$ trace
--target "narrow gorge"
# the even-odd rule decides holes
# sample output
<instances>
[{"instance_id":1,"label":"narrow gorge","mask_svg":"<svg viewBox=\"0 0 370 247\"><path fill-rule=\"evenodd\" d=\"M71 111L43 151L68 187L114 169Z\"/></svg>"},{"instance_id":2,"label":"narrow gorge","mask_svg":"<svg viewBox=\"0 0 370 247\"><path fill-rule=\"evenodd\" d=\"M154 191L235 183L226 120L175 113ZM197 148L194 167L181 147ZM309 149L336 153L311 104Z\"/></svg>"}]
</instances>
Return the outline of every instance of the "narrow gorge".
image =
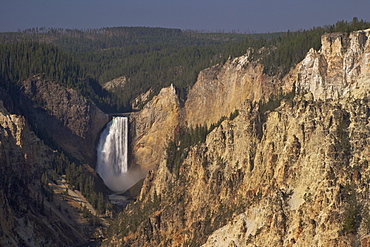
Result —
<instances>
[{"instance_id":1,"label":"narrow gorge","mask_svg":"<svg viewBox=\"0 0 370 247\"><path fill-rule=\"evenodd\" d=\"M56 46L34 42L11 43L11 34L0 46L1 69L0 80L0 227L0 246L83 246L91 245L112 246L251 246L370 246L370 199L369 194L370 172L370 29L359 30L353 27L368 24L354 19L355 25L339 22L338 27L351 28L344 32L332 32L337 25L305 31L258 35L196 33L154 28L113 28L86 31L58 30L37 35L62 47L73 40L80 43L69 47L77 53L58 52ZM14 39L28 38L27 33L16 33ZM51 68L45 72L22 69L29 68ZM153 39L166 42L162 47L152 43ZM107 80L125 70L129 74ZM231 39L246 39L238 43L222 41ZM94 58L105 63L94 68Z\"/></svg>"},{"instance_id":2,"label":"narrow gorge","mask_svg":"<svg viewBox=\"0 0 370 247\"><path fill-rule=\"evenodd\" d=\"M150 170L145 180L138 200L127 208L111 226L113 232L105 242L107 246L324 246L368 246L370 229L368 188L369 174L369 106L370 50L369 30L349 33L326 34L322 36L322 48L317 51L311 49L305 58L283 78L265 76L254 62L249 62L246 55L202 72L189 95L184 108L174 107L177 121L162 127L166 142L172 144L157 157L155 169ZM185 147L186 136L192 137L195 126L208 125L205 139ZM270 92L278 101L277 105L269 101L259 101ZM150 126L156 126L156 121L150 123L145 135L141 135L141 140L150 140ZM167 120L172 116L164 115L160 121ZM155 98L156 106L161 104Z\"/></svg>"}]
</instances>

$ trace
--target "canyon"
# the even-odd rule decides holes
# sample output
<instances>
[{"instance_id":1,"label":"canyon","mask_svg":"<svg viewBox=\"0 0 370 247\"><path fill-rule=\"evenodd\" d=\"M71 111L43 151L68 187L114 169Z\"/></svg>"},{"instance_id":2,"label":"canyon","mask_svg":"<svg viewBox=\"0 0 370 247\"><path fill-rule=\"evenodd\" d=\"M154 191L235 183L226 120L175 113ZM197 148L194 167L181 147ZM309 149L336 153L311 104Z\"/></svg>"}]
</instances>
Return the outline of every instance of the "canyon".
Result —
<instances>
[{"instance_id":1,"label":"canyon","mask_svg":"<svg viewBox=\"0 0 370 247\"><path fill-rule=\"evenodd\" d=\"M369 180L370 102L368 93L370 89L370 29L348 33L327 33L322 36L320 50L311 49L303 59L283 77L266 75L261 64L251 58L249 50L243 55L201 71L195 84L189 91L185 100L180 98L176 87L172 85L163 89L148 102L150 91L142 96L142 101L148 101L141 110L128 114L128 161L125 171L137 172L143 180L140 192L131 193L136 198L113 219L107 232L90 228L77 209L75 221L59 213L57 203L45 200L39 192L46 188L46 184L58 186L59 196L68 185L42 179L42 174L56 167L60 159L56 150L60 149L83 166L103 188L102 180L92 170L96 163L96 150L101 132L112 118L75 90L66 88L38 74L21 82L20 97L15 99L0 90L0 160L2 164L0 174L5 177L0 190L1 245L71 245L90 240L91 236L104 236L103 246L370 246ZM109 87L121 86L128 78L120 78ZM66 191L65 196L69 198L79 193ZM61 208L67 208L65 200L55 199L62 204ZM112 192L104 187L105 196ZM44 206L49 212L39 213ZM185 136L197 141L189 142Z\"/></svg>"},{"instance_id":2,"label":"canyon","mask_svg":"<svg viewBox=\"0 0 370 247\"><path fill-rule=\"evenodd\" d=\"M40 75L36 75L23 82L18 96L10 95L0 90L0 162L1 166L0 173L1 178L0 197L1 206L0 213L0 246L59 246L74 245L88 241L94 234L101 235L101 229L90 224L87 218L82 215L83 210L87 207L91 213L97 214L82 194L71 186L60 173L71 163L61 150L77 161L86 164L81 166L84 173L94 173L87 163L94 164L96 157L95 146L101 130L110 118L105 114L93 103L74 90L65 88L50 80L45 79ZM95 175L96 183L100 180Z\"/></svg>"},{"instance_id":3,"label":"canyon","mask_svg":"<svg viewBox=\"0 0 370 247\"><path fill-rule=\"evenodd\" d=\"M202 71L190 92L184 108L179 108L176 103L170 108L174 115L167 114L161 120L163 140L172 141L175 135L173 127L179 125L190 127L205 124L209 126L226 116L206 137L205 141L185 148L180 165L169 163L171 154L158 145L152 161L156 166L150 170L144 181L138 200L127 208L112 227L121 229L120 233L111 235L105 243L110 246L313 246L367 246L370 228L368 188L369 172L368 160L369 154L369 126L370 108L368 95L369 87L369 57L370 51L369 30L349 33L323 34L321 50L316 51L311 49L305 58L282 79L263 75L260 65L248 61L248 55ZM140 140L151 140L151 125L154 135L159 135L149 111L146 118L151 120ZM278 107L270 106L266 98L281 95ZM174 117L180 120L166 126L163 121ZM238 109L238 115L233 118L227 116ZM294 98L287 97L290 90L295 93ZM157 97L151 104L161 105ZM174 98L173 92L164 99Z\"/></svg>"}]
</instances>

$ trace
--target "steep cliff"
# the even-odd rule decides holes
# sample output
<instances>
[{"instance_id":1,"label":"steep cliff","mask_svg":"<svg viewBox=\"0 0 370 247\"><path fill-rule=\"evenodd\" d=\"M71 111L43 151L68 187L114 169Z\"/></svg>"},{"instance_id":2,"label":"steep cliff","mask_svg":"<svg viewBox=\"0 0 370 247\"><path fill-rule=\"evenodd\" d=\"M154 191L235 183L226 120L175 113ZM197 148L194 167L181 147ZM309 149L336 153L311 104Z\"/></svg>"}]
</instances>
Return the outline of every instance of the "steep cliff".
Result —
<instances>
[{"instance_id":1,"label":"steep cliff","mask_svg":"<svg viewBox=\"0 0 370 247\"><path fill-rule=\"evenodd\" d=\"M79 160L89 162L92 166L95 162L95 146L101 130L109 120L108 115L104 114L95 104L85 98L75 90L63 87L52 81L46 80L39 76L35 76L22 82L22 95L20 104L23 111L24 115L37 132L44 138L63 148L68 153Z\"/></svg>"},{"instance_id":2,"label":"steep cliff","mask_svg":"<svg viewBox=\"0 0 370 247\"><path fill-rule=\"evenodd\" d=\"M370 30L351 32L350 34L341 33L331 34L326 34L322 36L322 48L318 51L311 49L304 60L297 66L298 70L297 91L302 92L308 91L312 93L315 99L337 99L345 97L363 97L369 89L369 84L368 80L370 71L370 50L368 38Z\"/></svg>"},{"instance_id":3,"label":"steep cliff","mask_svg":"<svg viewBox=\"0 0 370 247\"><path fill-rule=\"evenodd\" d=\"M132 166L138 165L140 167L146 169L152 169L158 164L169 141L173 139L176 125L187 126L191 128L202 125L210 126L218 121L224 116L228 116L240 107L245 100L250 100L254 102L267 99L272 95L284 94L290 92L293 88L294 81L291 74L282 80L264 75L262 66L255 62L249 60L248 53L247 55L227 61L224 65L217 65L211 68L203 70L199 75L196 83L189 93L184 107L181 107L175 88L172 85L168 88L164 88L159 94L146 104L142 111L130 114L131 128L131 142Z\"/></svg>"},{"instance_id":4,"label":"steep cliff","mask_svg":"<svg viewBox=\"0 0 370 247\"><path fill-rule=\"evenodd\" d=\"M88 241L93 234L99 235L97 212L86 199L81 192L93 203L90 196L85 191L97 198L98 194L95 190L99 185L94 188L94 172L87 164L76 167L61 151L59 147L72 159L88 163L92 167L95 162L95 144L102 128L110 118L96 107L96 105L74 90L66 88L53 81L47 80L40 74L20 83L20 89L7 92L0 90L0 201L2 206L0 210L0 246L59 246L74 245ZM72 174L77 182L83 183L79 191L70 184ZM100 205L105 202L101 199ZM7 94L12 92L12 97Z\"/></svg>"},{"instance_id":5,"label":"steep cliff","mask_svg":"<svg viewBox=\"0 0 370 247\"><path fill-rule=\"evenodd\" d=\"M247 186L237 194L248 195L244 198L249 204L245 211L235 217L232 222L214 232L208 239L206 246L221 246L232 243L238 246L258 245L297 246L352 246L359 243L362 238L366 236L370 229L366 222L369 219L365 212L368 206L368 198L366 194L368 170L367 164L368 154L368 149L363 140L369 138L369 132L357 131L366 129L368 105L362 106L368 99L361 101L351 102L351 107L335 103L299 100L287 103L268 115L262 139L257 145L253 159L253 169L245 175L241 188ZM233 151L231 156L226 156L223 160L233 161L237 157ZM221 155L225 155L231 149L227 148ZM231 137L227 135L225 142ZM222 141L219 145L226 145ZM360 139L359 132L363 135Z\"/></svg>"},{"instance_id":6,"label":"steep cliff","mask_svg":"<svg viewBox=\"0 0 370 247\"><path fill-rule=\"evenodd\" d=\"M131 135L130 145L132 149L130 152L132 157L131 162L132 167L138 166L145 170L154 169L163 154L168 141L173 137L175 127L179 124L180 106L178 97L175 88L171 85L170 87L162 89L159 94L152 99L140 112L130 114L130 137Z\"/></svg>"},{"instance_id":7,"label":"steep cliff","mask_svg":"<svg viewBox=\"0 0 370 247\"><path fill-rule=\"evenodd\" d=\"M56 156L54 151L47 146L30 130L24 117L14 114L10 114L0 100L0 175L1 179L0 186L0 246L62 246L75 244L89 239L85 231L83 226L77 223L77 217L74 222L67 218L67 213L64 211L57 210L57 201L51 200L52 195L47 190L46 184L42 182L42 175L46 170L51 169L56 162Z\"/></svg>"},{"instance_id":8,"label":"steep cliff","mask_svg":"<svg viewBox=\"0 0 370 247\"><path fill-rule=\"evenodd\" d=\"M227 116L238 108L245 100L256 101L268 99L271 94L284 93L291 90L291 88L282 88L283 82L274 77L270 77L263 74L263 67L254 61L250 61L248 54L245 55L234 59L229 59L224 65L217 65L211 68L203 70L199 75L196 83L190 91L185 104L186 122L191 126L202 125L206 124L209 126L218 121L222 116Z\"/></svg>"},{"instance_id":9,"label":"steep cliff","mask_svg":"<svg viewBox=\"0 0 370 247\"><path fill-rule=\"evenodd\" d=\"M236 118L224 121L206 136L206 141L184 148L179 156L182 163L171 163L176 153L167 152L156 157L161 157L156 168L147 175L138 201L129 206L112 228L120 229L119 234L113 234L107 241L108 245L144 246L278 246L365 246L369 241L370 223L368 188L369 175L370 103L367 92L370 79L368 53L370 47L369 30L348 33L324 34L320 51L311 50L303 61L274 88L264 91L252 78L246 86L242 79L233 79L235 75L229 74L232 82L226 86L226 80L219 81L222 69L232 65L231 60L223 66L211 68L208 72L212 80L205 80L202 85L195 85L186 104L186 119L189 125L213 123L234 109L239 109L239 114ZM283 100L278 108L254 103L266 93L283 88L292 88L293 83L296 87L296 98ZM252 77L244 74L249 70L240 71L240 78ZM197 83L207 76L203 71ZM199 102L197 110L192 102ZM251 71L254 76L261 72ZM196 94L196 88L203 93ZM243 86L235 87L236 82ZM233 61L242 62L242 58Z\"/></svg>"}]
</instances>

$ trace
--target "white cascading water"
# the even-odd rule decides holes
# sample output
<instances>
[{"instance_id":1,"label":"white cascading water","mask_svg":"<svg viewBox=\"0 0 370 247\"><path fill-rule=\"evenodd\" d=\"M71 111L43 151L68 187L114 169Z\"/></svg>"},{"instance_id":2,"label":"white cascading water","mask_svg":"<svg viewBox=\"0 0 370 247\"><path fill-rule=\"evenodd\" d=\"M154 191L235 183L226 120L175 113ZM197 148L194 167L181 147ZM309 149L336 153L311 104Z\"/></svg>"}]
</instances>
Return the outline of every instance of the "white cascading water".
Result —
<instances>
[{"instance_id":1,"label":"white cascading water","mask_svg":"<svg viewBox=\"0 0 370 247\"><path fill-rule=\"evenodd\" d=\"M107 186L113 191L119 193L123 193L145 176L145 172L139 169L140 168L128 170L128 117L114 117L112 121L108 123L106 127L101 134L97 149L97 161L96 170Z\"/></svg>"},{"instance_id":2,"label":"white cascading water","mask_svg":"<svg viewBox=\"0 0 370 247\"><path fill-rule=\"evenodd\" d=\"M122 191L125 189L124 182L124 175L128 170L127 166L128 146L128 117L114 117L112 121L108 123L106 127L102 133L101 132L99 143L97 149L97 161L96 170L103 180L108 187L114 191Z\"/></svg>"},{"instance_id":3,"label":"white cascading water","mask_svg":"<svg viewBox=\"0 0 370 247\"><path fill-rule=\"evenodd\" d=\"M97 171L102 178L106 177L105 175L111 173L115 175L119 175L123 173L127 172L127 155L128 151L127 147L128 137L128 117L114 117L112 121L108 124L100 136L100 140L98 145L97 154Z\"/></svg>"}]
</instances>

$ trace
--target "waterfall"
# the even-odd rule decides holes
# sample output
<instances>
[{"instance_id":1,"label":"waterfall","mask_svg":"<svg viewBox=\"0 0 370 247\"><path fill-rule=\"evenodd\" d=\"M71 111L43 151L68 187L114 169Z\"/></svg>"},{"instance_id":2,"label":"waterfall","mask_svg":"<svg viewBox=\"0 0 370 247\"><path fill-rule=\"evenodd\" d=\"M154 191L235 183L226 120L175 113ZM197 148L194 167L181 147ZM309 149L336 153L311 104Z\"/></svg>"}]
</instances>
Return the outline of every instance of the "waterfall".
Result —
<instances>
[{"instance_id":1,"label":"waterfall","mask_svg":"<svg viewBox=\"0 0 370 247\"><path fill-rule=\"evenodd\" d=\"M106 127L101 134L99 142L97 149L97 160L96 171L101 177L109 188L115 191L119 191L126 188L120 188L125 179L125 175L128 171L127 165L128 147L128 117L114 117L112 121L108 123Z\"/></svg>"}]
</instances>

